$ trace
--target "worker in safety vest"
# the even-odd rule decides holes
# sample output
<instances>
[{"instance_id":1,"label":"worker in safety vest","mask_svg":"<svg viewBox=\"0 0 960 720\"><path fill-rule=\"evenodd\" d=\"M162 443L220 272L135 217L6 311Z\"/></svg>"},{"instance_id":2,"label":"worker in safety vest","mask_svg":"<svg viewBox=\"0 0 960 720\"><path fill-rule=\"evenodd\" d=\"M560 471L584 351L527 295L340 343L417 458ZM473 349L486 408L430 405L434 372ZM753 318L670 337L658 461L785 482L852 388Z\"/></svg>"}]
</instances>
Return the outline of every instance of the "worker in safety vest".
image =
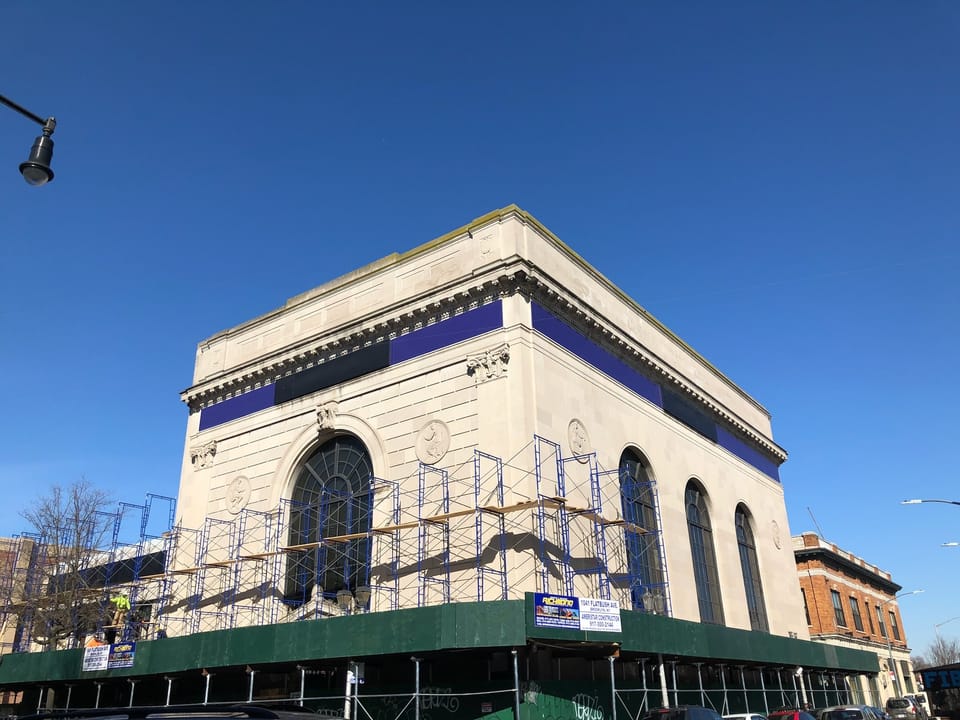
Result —
<instances>
[{"instance_id":1,"label":"worker in safety vest","mask_svg":"<svg viewBox=\"0 0 960 720\"><path fill-rule=\"evenodd\" d=\"M127 614L131 607L129 599L125 590L121 590L111 598L111 602L114 606L114 613L112 625L119 626L123 624Z\"/></svg>"}]
</instances>

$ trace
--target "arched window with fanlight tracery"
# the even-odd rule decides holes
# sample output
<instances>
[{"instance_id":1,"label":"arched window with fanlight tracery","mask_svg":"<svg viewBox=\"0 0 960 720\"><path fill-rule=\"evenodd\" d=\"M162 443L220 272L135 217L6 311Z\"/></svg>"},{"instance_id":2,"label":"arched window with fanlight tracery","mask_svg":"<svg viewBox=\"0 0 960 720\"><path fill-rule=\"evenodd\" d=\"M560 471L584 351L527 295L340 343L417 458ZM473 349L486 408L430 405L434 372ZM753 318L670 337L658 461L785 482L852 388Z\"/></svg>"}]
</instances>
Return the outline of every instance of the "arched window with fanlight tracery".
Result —
<instances>
[{"instance_id":1,"label":"arched window with fanlight tracery","mask_svg":"<svg viewBox=\"0 0 960 720\"><path fill-rule=\"evenodd\" d=\"M626 581L629 585L632 606L636 609L663 612L665 596L663 565L660 548L660 532L654 487L648 463L640 453L628 448L621 456L619 467L620 498L623 517L626 522L624 532L627 567ZM651 598L659 600L654 608Z\"/></svg>"},{"instance_id":2,"label":"arched window with fanlight tracery","mask_svg":"<svg viewBox=\"0 0 960 720\"><path fill-rule=\"evenodd\" d=\"M357 438L343 434L331 439L319 447L305 462L298 473L290 499L287 566L284 591L284 602L297 606L311 599L316 591L333 598L339 589L352 590L369 583L371 545L369 537L373 470L369 452ZM319 540L331 538L335 541L320 544Z\"/></svg>"}]
</instances>

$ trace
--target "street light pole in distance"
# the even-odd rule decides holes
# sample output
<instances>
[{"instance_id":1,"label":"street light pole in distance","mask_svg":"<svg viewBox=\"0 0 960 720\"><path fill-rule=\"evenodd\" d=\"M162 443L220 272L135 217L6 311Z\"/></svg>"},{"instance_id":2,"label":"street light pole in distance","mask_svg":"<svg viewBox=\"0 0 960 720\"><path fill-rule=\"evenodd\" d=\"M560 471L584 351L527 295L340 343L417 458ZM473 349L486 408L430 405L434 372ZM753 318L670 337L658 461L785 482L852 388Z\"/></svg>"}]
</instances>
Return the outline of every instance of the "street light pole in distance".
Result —
<instances>
[{"instance_id":1,"label":"street light pole in distance","mask_svg":"<svg viewBox=\"0 0 960 720\"><path fill-rule=\"evenodd\" d=\"M899 674L894 664L891 641L890 640L890 630L888 629L885 634L888 656L888 669L893 675L894 683L898 698L903 696L900 684ZM883 621L883 612L887 604L896 600L902 597L923 593L924 589L919 589L900 593L882 602L880 606L881 614L880 621Z\"/></svg>"},{"instance_id":2,"label":"street light pole in distance","mask_svg":"<svg viewBox=\"0 0 960 720\"><path fill-rule=\"evenodd\" d=\"M56 121L54 117L43 118L0 94L0 103L39 124L43 127L42 134L36 138L27 161L20 164L19 168L22 175L27 183L34 186L44 185L53 179L54 173L50 166L52 160L54 143L52 139L52 135L56 127Z\"/></svg>"},{"instance_id":3,"label":"street light pole in distance","mask_svg":"<svg viewBox=\"0 0 960 720\"><path fill-rule=\"evenodd\" d=\"M944 625L957 620L960 619L960 616L956 616L949 619L934 625L935 634L937 639L938 645L941 640L939 632L939 628Z\"/></svg>"}]
</instances>

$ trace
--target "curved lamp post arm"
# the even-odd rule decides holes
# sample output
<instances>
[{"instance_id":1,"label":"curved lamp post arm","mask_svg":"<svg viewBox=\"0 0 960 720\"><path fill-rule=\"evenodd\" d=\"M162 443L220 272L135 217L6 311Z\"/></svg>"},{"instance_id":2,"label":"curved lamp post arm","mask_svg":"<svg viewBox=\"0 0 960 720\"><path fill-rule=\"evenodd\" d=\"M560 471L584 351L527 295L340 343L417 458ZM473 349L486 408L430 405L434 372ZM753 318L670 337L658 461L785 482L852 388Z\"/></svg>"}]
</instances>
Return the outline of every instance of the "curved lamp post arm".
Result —
<instances>
[{"instance_id":1,"label":"curved lamp post arm","mask_svg":"<svg viewBox=\"0 0 960 720\"><path fill-rule=\"evenodd\" d=\"M941 499L908 499L901 501L901 504L910 505L928 503L940 503L945 504L960 505L960 501Z\"/></svg>"}]
</instances>

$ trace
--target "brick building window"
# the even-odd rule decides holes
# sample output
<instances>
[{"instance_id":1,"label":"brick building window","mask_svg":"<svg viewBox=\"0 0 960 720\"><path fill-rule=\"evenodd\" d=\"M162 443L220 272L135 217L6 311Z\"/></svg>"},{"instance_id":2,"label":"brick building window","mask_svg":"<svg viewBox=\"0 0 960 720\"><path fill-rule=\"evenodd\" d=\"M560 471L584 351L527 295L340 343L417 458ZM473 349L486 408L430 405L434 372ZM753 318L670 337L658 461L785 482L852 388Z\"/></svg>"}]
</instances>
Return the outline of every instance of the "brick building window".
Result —
<instances>
[{"instance_id":1,"label":"brick building window","mask_svg":"<svg viewBox=\"0 0 960 720\"><path fill-rule=\"evenodd\" d=\"M906 692L910 694L914 693L913 679L909 664L907 661L901 661L901 672L906 688Z\"/></svg>"},{"instance_id":2,"label":"brick building window","mask_svg":"<svg viewBox=\"0 0 960 720\"><path fill-rule=\"evenodd\" d=\"M840 627L846 627L846 620L841 597L839 591L835 590L831 590L831 596L834 612L836 625Z\"/></svg>"},{"instance_id":3,"label":"brick building window","mask_svg":"<svg viewBox=\"0 0 960 720\"><path fill-rule=\"evenodd\" d=\"M858 601L854 596L850 596L849 601L852 616L856 630L860 632L864 632L864 627Z\"/></svg>"},{"instance_id":4,"label":"brick building window","mask_svg":"<svg viewBox=\"0 0 960 720\"><path fill-rule=\"evenodd\" d=\"M876 633L875 632L874 624L873 620L873 616L871 615L869 606L866 600L864 600L864 607L869 626L869 631L871 635Z\"/></svg>"},{"instance_id":5,"label":"brick building window","mask_svg":"<svg viewBox=\"0 0 960 720\"><path fill-rule=\"evenodd\" d=\"M877 605L875 608L876 612L876 615L880 633L882 637L887 638L887 632L883 617L882 612L881 606Z\"/></svg>"},{"instance_id":6,"label":"brick building window","mask_svg":"<svg viewBox=\"0 0 960 720\"><path fill-rule=\"evenodd\" d=\"M894 639L900 641L901 637L899 628L895 612L892 610L889 611L890 621L890 625L892 633Z\"/></svg>"},{"instance_id":7,"label":"brick building window","mask_svg":"<svg viewBox=\"0 0 960 720\"><path fill-rule=\"evenodd\" d=\"M801 588L804 609L807 625L812 625L807 601L807 597L805 589Z\"/></svg>"}]
</instances>

